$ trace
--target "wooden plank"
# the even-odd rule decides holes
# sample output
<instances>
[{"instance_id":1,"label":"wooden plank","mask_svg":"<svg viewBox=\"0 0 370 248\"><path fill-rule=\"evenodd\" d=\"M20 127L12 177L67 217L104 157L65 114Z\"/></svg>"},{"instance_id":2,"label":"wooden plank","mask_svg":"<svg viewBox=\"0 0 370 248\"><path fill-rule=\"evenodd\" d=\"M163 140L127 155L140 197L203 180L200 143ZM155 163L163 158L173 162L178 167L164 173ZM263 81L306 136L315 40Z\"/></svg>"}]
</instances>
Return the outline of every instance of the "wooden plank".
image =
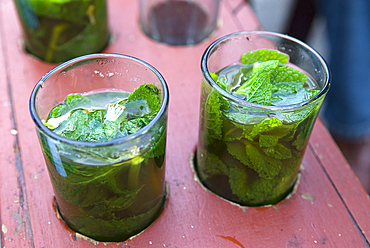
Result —
<instances>
[{"instance_id":1,"label":"wooden plank","mask_svg":"<svg viewBox=\"0 0 370 248\"><path fill-rule=\"evenodd\" d=\"M11 242L7 246L12 247L64 247L63 243L56 243L54 239L59 235L61 230L66 231L60 224L53 209L53 192L38 141L33 123L30 116L28 108L29 96L34 86L41 77L56 65L44 63L30 55L25 53L21 44L21 32L13 1L0 1L1 5L1 20L3 47L7 54L4 54L7 68L7 79L12 88L11 91L12 103L14 110L13 114L15 119L18 132L19 152L13 154L18 158L12 166L23 172L23 181L20 182L24 188L23 197L23 205L28 206L29 211L28 216L20 215L19 220L21 226L24 231L31 233L29 236L21 235L22 242L16 245ZM79 246L72 242L70 247L77 247ZM0 174L11 179L12 175ZM31 227L27 226L26 220L31 223ZM23 210L19 206L19 211ZM11 218L5 220L11 220Z\"/></svg>"},{"instance_id":2,"label":"wooden plank","mask_svg":"<svg viewBox=\"0 0 370 248\"><path fill-rule=\"evenodd\" d=\"M12 86L8 84L8 79L6 71L7 64L4 59L6 52L3 45L3 38L6 34L0 25L0 89L0 113L2 114L0 120L0 127L2 135L0 150L0 165L2 173L0 173L0 214L1 232L0 247L21 247L23 243L33 248L33 235L31 227L28 202L26 192L26 187L24 177L22 161L20 155L18 138L17 135L18 133L11 96L13 92ZM1 24L4 20L0 19Z\"/></svg>"},{"instance_id":3,"label":"wooden plank","mask_svg":"<svg viewBox=\"0 0 370 248\"><path fill-rule=\"evenodd\" d=\"M168 127L168 148L166 156L166 177L170 191L165 210L155 223L137 237L125 242L98 245L76 237L55 215L53 204L53 192L28 108L28 99L34 84L55 65L44 63L25 53L18 44L21 34L12 0L1 0L0 5L2 47L6 52L7 70L8 80L12 87L11 94L14 110L2 106L1 110L15 117L17 127L21 161L23 166L25 200L28 205L31 227L25 226L24 232L31 234L13 243L9 239L1 247L169 247L310 247L316 245L326 245L330 247L369 247L356 223L333 184L333 179L328 177L325 170L327 161L318 159L314 149L308 149L303 161L304 168L298 190L294 197L280 203L273 207L249 208L241 208L219 198L213 194L204 190L195 179L188 161L196 147L197 140L201 74L200 69L200 60L203 52L210 42L226 34L244 29L236 24L234 15L227 6L233 6L236 0L222 0L221 11L221 24L217 32L200 44L187 47L173 47L153 41L144 35L139 28L137 4L130 1L108 0L110 28L114 39L105 51L131 55L149 62L163 74L170 88L170 101ZM11 158L6 166L10 174L0 173L1 192L1 223L8 223L8 230L12 230L16 227L11 222L10 211L19 211L19 206L9 204L8 199L13 199L8 191L3 188L4 180L8 180L11 186L16 186L15 158L17 154L12 148L16 138L7 134L3 160ZM247 29L253 29L259 25L251 14L245 24ZM313 139L321 145L320 134L315 128ZM11 122L4 120L4 128L12 128ZM0 74L1 86L6 85L6 80ZM246 4L245 11L252 13L250 7ZM343 161L338 160L337 167L343 166ZM329 147L327 153L333 152L334 147ZM358 201L363 202L363 196L359 195ZM357 188L359 182L351 181ZM13 210L3 210L9 205ZM1 99L7 101L5 94ZM0 73L4 68L0 66Z\"/></svg>"},{"instance_id":4,"label":"wooden plank","mask_svg":"<svg viewBox=\"0 0 370 248\"><path fill-rule=\"evenodd\" d=\"M315 130L310 140L310 145L329 177L341 198L356 222L369 243L370 241L370 201L369 196L361 185L335 143L321 121L319 120L316 124ZM339 165L346 165L344 166L337 166Z\"/></svg>"}]
</instances>

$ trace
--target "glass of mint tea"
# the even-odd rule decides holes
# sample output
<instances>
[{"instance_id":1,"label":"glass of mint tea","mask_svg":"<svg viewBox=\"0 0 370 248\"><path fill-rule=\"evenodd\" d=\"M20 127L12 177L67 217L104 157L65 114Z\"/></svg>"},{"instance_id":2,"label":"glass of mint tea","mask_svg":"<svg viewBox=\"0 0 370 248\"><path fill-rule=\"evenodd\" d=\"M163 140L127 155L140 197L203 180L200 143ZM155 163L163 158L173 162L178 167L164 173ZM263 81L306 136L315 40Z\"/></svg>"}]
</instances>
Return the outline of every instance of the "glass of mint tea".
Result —
<instances>
[{"instance_id":1,"label":"glass of mint tea","mask_svg":"<svg viewBox=\"0 0 370 248\"><path fill-rule=\"evenodd\" d=\"M166 197L165 172L165 160L167 115L169 94L165 80L157 70L142 60L124 55L112 54L92 54L76 58L59 65L48 73L37 83L30 97L30 110L37 132L54 191L57 210L70 229L98 241L122 241L144 230L159 216L163 209Z\"/></svg>"},{"instance_id":2,"label":"glass of mint tea","mask_svg":"<svg viewBox=\"0 0 370 248\"><path fill-rule=\"evenodd\" d=\"M246 31L228 35L219 39L211 44L204 53L201 62L203 77L201 85L201 98L199 138L196 154L195 168L201 183L208 189L221 197L244 206L258 206L276 204L289 194L296 183L300 166L307 144L321 105L330 85L329 69L323 58L313 49L297 39L277 33L261 31Z\"/></svg>"},{"instance_id":3,"label":"glass of mint tea","mask_svg":"<svg viewBox=\"0 0 370 248\"><path fill-rule=\"evenodd\" d=\"M30 53L44 61L54 63L64 62L70 59L83 55L100 52L105 48L108 43L109 37L109 32L107 18L107 9L106 0L14 0L23 32L23 41L26 50Z\"/></svg>"}]
</instances>

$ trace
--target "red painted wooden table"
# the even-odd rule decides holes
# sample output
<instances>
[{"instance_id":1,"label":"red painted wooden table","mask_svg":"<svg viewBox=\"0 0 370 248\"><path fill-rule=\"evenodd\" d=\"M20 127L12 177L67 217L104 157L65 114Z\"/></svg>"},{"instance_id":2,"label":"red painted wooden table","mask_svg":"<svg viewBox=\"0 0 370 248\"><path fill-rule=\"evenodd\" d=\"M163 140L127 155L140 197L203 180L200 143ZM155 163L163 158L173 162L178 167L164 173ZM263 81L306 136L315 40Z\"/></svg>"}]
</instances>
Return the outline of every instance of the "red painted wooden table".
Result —
<instances>
[{"instance_id":1,"label":"red painted wooden table","mask_svg":"<svg viewBox=\"0 0 370 248\"><path fill-rule=\"evenodd\" d=\"M53 192L28 107L30 93L37 81L54 66L40 61L22 50L20 26L12 0L0 0L0 123L1 135L0 158L0 197L1 247L141 247L232 247L240 248L255 247L370 247L370 200L321 122L317 122L304 158L302 174L298 190L292 197L272 207L244 208L231 204L204 190L195 179L188 161L196 147L197 137L201 76L200 59L205 48L215 39L229 33L242 30L254 30L259 28L257 19L249 5L242 0L221 0L219 28L212 36L198 45L186 47L173 47L150 40L141 31L138 24L138 1L126 0L108 0L109 23L113 39L105 51L135 56L149 62L161 72L169 85L170 97L166 179L169 185L169 197L162 215L153 224L137 237L122 243L95 243L78 237L57 218L53 204Z\"/></svg>"}]
</instances>

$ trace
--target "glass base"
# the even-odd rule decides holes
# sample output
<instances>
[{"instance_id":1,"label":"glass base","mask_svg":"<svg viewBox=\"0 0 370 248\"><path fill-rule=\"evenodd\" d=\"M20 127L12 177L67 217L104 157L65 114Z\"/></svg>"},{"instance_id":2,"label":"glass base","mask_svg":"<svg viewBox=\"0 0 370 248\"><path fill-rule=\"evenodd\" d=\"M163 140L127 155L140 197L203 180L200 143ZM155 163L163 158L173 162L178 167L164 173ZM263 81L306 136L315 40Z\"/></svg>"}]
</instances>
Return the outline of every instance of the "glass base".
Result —
<instances>
[{"instance_id":1,"label":"glass base","mask_svg":"<svg viewBox=\"0 0 370 248\"><path fill-rule=\"evenodd\" d=\"M96 245L100 242L108 243L111 242L121 242L126 240L131 239L139 235L143 232L152 224L157 220L163 211L168 199L169 191L169 186L167 182L165 182L165 191L164 195L162 199L151 211L153 211L152 219L142 228L138 228L131 232L127 233L123 233L115 238L93 237L87 236L83 233L76 230L68 224L63 215L60 211L55 196L54 199L54 204L57 217L59 219L64 223L66 227L69 231L74 232L72 237L76 240L80 238L87 240L92 243Z\"/></svg>"},{"instance_id":2,"label":"glass base","mask_svg":"<svg viewBox=\"0 0 370 248\"><path fill-rule=\"evenodd\" d=\"M195 152L190 155L189 162L191 168L193 172L195 182L196 180L204 190L211 193L224 200L232 204L237 205L241 207L264 207L274 205L280 202L290 198L296 193L300 180L301 174L302 173L298 172L296 177L291 187L290 187L285 191L277 197L273 198L275 199L270 199L260 204L245 204L241 203L229 198L215 192L209 187L205 184L202 181L199 177L199 173L197 168L196 155L196 149Z\"/></svg>"}]
</instances>

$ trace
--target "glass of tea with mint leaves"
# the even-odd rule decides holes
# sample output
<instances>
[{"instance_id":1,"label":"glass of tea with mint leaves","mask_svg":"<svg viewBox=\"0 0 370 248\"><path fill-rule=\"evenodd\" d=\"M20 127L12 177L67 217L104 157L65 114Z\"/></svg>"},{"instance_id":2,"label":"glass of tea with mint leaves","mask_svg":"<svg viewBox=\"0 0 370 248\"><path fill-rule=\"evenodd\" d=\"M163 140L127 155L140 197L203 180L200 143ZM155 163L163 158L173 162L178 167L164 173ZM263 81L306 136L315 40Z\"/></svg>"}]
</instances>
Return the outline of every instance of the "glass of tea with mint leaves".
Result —
<instances>
[{"instance_id":1,"label":"glass of tea with mint leaves","mask_svg":"<svg viewBox=\"0 0 370 248\"><path fill-rule=\"evenodd\" d=\"M101 52L108 44L109 36L109 32L107 18L107 11L106 0L14 0L23 32L23 42L26 51L44 61L52 63L60 63L79 56L88 54Z\"/></svg>"},{"instance_id":2,"label":"glass of tea with mint leaves","mask_svg":"<svg viewBox=\"0 0 370 248\"><path fill-rule=\"evenodd\" d=\"M97 241L116 242L125 240L147 228L162 212L166 200L165 163L167 115L169 94L165 80L157 70L142 60L128 56L116 54L92 54L76 58L59 65L48 73L37 83L30 97L30 110L36 129L55 195L57 210L70 229Z\"/></svg>"},{"instance_id":3,"label":"glass of tea with mint leaves","mask_svg":"<svg viewBox=\"0 0 370 248\"><path fill-rule=\"evenodd\" d=\"M329 89L330 79L328 66L322 57L313 49L299 40L279 33L260 31L246 31L228 35L217 40L206 49L201 60L201 68L203 75L201 86L201 102L199 132L199 139L196 153L195 168L201 183L211 191L225 199L244 206L258 206L276 204L288 196L297 182L301 163L316 119L325 96Z\"/></svg>"}]
</instances>

